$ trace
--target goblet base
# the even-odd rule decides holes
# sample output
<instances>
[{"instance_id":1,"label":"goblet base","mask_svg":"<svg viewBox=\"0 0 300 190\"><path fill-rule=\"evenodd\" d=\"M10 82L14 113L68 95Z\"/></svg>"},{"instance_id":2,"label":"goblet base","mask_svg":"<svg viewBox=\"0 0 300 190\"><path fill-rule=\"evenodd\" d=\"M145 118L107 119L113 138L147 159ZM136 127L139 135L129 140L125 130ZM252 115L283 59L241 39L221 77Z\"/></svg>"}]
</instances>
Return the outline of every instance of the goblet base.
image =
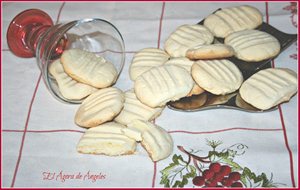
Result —
<instances>
[{"instance_id":1,"label":"goblet base","mask_svg":"<svg viewBox=\"0 0 300 190\"><path fill-rule=\"evenodd\" d=\"M35 56L35 50L38 39L43 32L53 25L52 20L49 15L42 11L37 9L30 9L25 11L24 11L17 15L11 22L8 28L7 35L7 40L9 48L16 56L27 58Z\"/></svg>"}]
</instances>

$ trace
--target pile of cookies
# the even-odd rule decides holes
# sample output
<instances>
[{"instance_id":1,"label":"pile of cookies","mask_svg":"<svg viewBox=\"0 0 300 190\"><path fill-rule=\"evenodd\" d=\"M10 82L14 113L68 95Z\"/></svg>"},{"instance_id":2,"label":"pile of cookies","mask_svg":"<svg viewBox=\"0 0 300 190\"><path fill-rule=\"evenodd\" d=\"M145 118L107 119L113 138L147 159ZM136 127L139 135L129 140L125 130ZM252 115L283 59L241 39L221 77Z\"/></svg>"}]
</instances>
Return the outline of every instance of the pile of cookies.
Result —
<instances>
[{"instance_id":1,"label":"pile of cookies","mask_svg":"<svg viewBox=\"0 0 300 190\"><path fill-rule=\"evenodd\" d=\"M280 51L280 43L275 37L263 31L255 30L258 26L262 24L262 15L256 8L245 5L221 9L208 16L204 21L204 25L183 25L177 28L168 38L165 43L164 50L153 48L146 48L141 50L134 57L130 69L130 77L135 83L135 90L136 95L141 102L151 107L163 106L170 101L178 100L183 97L200 94L206 91L216 95L227 95L240 89L240 94L242 99L249 104L261 110L267 110L281 103L289 100L297 91L297 74L291 70L283 68L272 68L258 72L244 82L242 73L236 65L226 58L234 56L239 59L245 61L249 64L275 57ZM224 38L224 45L214 40L215 38Z\"/></svg>"},{"instance_id":2,"label":"pile of cookies","mask_svg":"<svg viewBox=\"0 0 300 190\"><path fill-rule=\"evenodd\" d=\"M140 142L154 162L165 158L170 155L173 149L173 142L171 137L165 130L158 126L147 121L156 118L164 108L152 108L143 104L137 99L132 89L124 93L118 89L110 86L114 84L117 78L117 71L114 66L103 58L90 52L78 49L71 49L63 52L61 58L53 62L49 67L49 72L56 81L58 85L60 93L67 99L74 100L79 100L85 98L78 110L75 117L75 123L82 127L89 128L83 136L77 146L77 152L93 154L103 154L113 156L128 154L133 154L136 149L137 142ZM115 118L116 122L108 122Z\"/></svg>"},{"instance_id":3,"label":"pile of cookies","mask_svg":"<svg viewBox=\"0 0 300 190\"><path fill-rule=\"evenodd\" d=\"M154 119L162 112L163 108L159 107L155 108L150 107L140 102L135 95L134 91L130 90L125 93L114 87L109 87L96 91L84 100L78 110L75 116L75 123L82 127L89 128L81 139L77 147L78 152L93 154L103 154L113 156L128 154L133 154L135 151L137 142L140 142L146 150L153 161L157 161L165 158L170 155L173 149L173 142L171 137L165 130L149 121Z\"/></svg>"},{"instance_id":4,"label":"pile of cookies","mask_svg":"<svg viewBox=\"0 0 300 190\"><path fill-rule=\"evenodd\" d=\"M90 52L78 49L71 49L63 52L61 58L53 62L49 67L49 72L56 81L58 85L60 92L66 99L75 100L79 100L85 98L78 110L75 117L75 123L82 127L89 128L83 136L77 146L77 152L93 154L103 154L113 156L129 154L133 154L136 149L137 142L140 142L154 162L165 158L170 155L173 149L173 142L171 136L162 128L148 121L152 120L162 113L163 108L153 108L143 104L137 99L133 90L130 90L124 93L117 88L111 87L115 82L117 78L117 72L113 64L98 56ZM114 119L117 122L109 122Z\"/></svg>"},{"instance_id":5,"label":"pile of cookies","mask_svg":"<svg viewBox=\"0 0 300 190\"><path fill-rule=\"evenodd\" d=\"M62 94L69 99L88 97L82 102L75 116L75 123L82 127L88 128L77 145L78 153L101 154L112 156L134 154L138 141L144 147L153 161L157 161L168 157L173 149L173 142L171 136L162 128L150 122L160 115L168 102L177 100L181 98L200 94L206 91L216 95L225 95L239 90L243 100L259 109L268 109L290 99L297 91L297 76L295 72L285 68L270 68L258 72L245 81L241 72L237 66L226 58L233 56L250 63L275 57L280 51L280 45L277 39L269 34L255 29L262 23L262 15L256 8L248 6L240 6L236 7L226 8L217 11L206 18L203 25L184 25L177 28L168 38L165 43L164 50L155 48L145 48L135 54L129 69L130 78L134 83L134 87L125 92L115 87L109 87L116 81L117 73L111 64L102 58L81 50L68 50L64 52L60 60L54 62L50 67L50 72L57 81ZM215 37L225 38L223 44L214 42Z\"/></svg>"}]
</instances>

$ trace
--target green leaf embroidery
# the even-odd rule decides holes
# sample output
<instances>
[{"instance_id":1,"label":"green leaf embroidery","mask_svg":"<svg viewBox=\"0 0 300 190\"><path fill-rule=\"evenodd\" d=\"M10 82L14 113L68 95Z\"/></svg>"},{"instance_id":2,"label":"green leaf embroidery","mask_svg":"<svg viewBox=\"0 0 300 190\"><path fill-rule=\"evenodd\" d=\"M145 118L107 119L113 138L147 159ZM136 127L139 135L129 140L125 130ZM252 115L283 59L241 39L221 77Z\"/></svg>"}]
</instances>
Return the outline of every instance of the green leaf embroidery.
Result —
<instances>
[{"instance_id":1,"label":"green leaf embroidery","mask_svg":"<svg viewBox=\"0 0 300 190\"><path fill-rule=\"evenodd\" d=\"M260 175L256 176L256 174L249 169L250 168L245 167L241 176L241 180L245 187L276 187L276 185L272 184L273 183L269 180L268 179L265 173L263 173Z\"/></svg>"},{"instance_id":2,"label":"green leaf embroidery","mask_svg":"<svg viewBox=\"0 0 300 190\"><path fill-rule=\"evenodd\" d=\"M162 175L162 177L160 183L164 185L164 187L183 187L187 184L189 180L188 179L196 176L196 168L185 161L183 159L181 155L177 156L179 155L174 154L174 156L172 158L173 163L170 163L169 166L168 166L161 171Z\"/></svg>"},{"instance_id":3,"label":"green leaf embroidery","mask_svg":"<svg viewBox=\"0 0 300 190\"><path fill-rule=\"evenodd\" d=\"M177 156L175 153L173 157L172 156L172 160L175 164L179 164L179 161L180 159L183 163L184 161L181 155Z\"/></svg>"}]
</instances>

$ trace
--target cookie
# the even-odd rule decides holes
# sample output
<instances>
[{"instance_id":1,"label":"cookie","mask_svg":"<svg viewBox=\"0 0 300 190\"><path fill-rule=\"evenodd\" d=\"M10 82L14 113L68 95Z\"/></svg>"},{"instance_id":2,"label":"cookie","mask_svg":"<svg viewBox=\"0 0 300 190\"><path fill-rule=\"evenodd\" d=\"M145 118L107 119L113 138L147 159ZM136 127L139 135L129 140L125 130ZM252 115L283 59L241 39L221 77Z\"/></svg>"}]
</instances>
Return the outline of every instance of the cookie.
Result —
<instances>
[{"instance_id":1,"label":"cookie","mask_svg":"<svg viewBox=\"0 0 300 190\"><path fill-rule=\"evenodd\" d=\"M78 82L67 75L64 70L59 59L55 61L49 66L49 73L54 77L57 82L61 95L67 99L72 100L80 100L84 98L97 90L97 89L91 86Z\"/></svg>"},{"instance_id":2,"label":"cookie","mask_svg":"<svg viewBox=\"0 0 300 190\"><path fill-rule=\"evenodd\" d=\"M209 92L213 94L220 95L224 95L235 91L239 88L243 81L243 77L241 71L237 67L237 66L230 61L225 59L219 60L202 60L196 61L192 67L192 75L197 84L204 89Z\"/></svg>"},{"instance_id":3,"label":"cookie","mask_svg":"<svg viewBox=\"0 0 300 190\"><path fill-rule=\"evenodd\" d=\"M198 59L214 59L225 58L230 57L234 55L234 51L232 47L227 45L221 44L211 44L209 45L200 45L187 50L186 55L186 57L193 60Z\"/></svg>"},{"instance_id":4,"label":"cookie","mask_svg":"<svg viewBox=\"0 0 300 190\"><path fill-rule=\"evenodd\" d=\"M140 133L140 138L139 136L142 145L146 150L153 161L158 161L166 158L172 153L173 149L173 141L170 135L164 129L159 126L147 121L135 120L129 125L130 129L134 129L138 132Z\"/></svg>"},{"instance_id":5,"label":"cookie","mask_svg":"<svg viewBox=\"0 0 300 190\"><path fill-rule=\"evenodd\" d=\"M190 96L202 94L204 91L205 93L205 90L199 86L195 81L192 89L187 96L188 98Z\"/></svg>"},{"instance_id":6,"label":"cookie","mask_svg":"<svg viewBox=\"0 0 300 190\"><path fill-rule=\"evenodd\" d=\"M191 90L194 84L194 82L189 72L182 68L177 66L171 65L161 65L163 66L155 67L139 76L135 81L134 87L135 93L138 99L143 103L151 107L155 107L164 106L167 102L177 100L181 98L186 96Z\"/></svg>"},{"instance_id":7,"label":"cookie","mask_svg":"<svg viewBox=\"0 0 300 190\"><path fill-rule=\"evenodd\" d=\"M126 92L125 93L125 98L124 107L120 113L114 120L119 123L126 125L134 120L138 119L148 121L150 121L154 119L160 115L164 108L162 107L153 108L146 105L140 102L137 98L135 94L133 89Z\"/></svg>"},{"instance_id":8,"label":"cookie","mask_svg":"<svg viewBox=\"0 0 300 190\"><path fill-rule=\"evenodd\" d=\"M77 146L77 150L79 153L90 154L102 154L110 156L115 156L133 154L136 149L136 144L137 144L135 140L128 137L121 131L125 126L113 122L109 122L87 130L80 140Z\"/></svg>"},{"instance_id":9,"label":"cookie","mask_svg":"<svg viewBox=\"0 0 300 190\"><path fill-rule=\"evenodd\" d=\"M263 21L263 17L260 11L254 7L246 5L241 5L243 6L238 6L226 8L223 8L208 16L204 21L204 26L205 26L212 32L214 36L222 38L224 38L230 34L234 32L240 31L248 29L254 29L260 25L261 25Z\"/></svg>"},{"instance_id":10,"label":"cookie","mask_svg":"<svg viewBox=\"0 0 300 190\"><path fill-rule=\"evenodd\" d=\"M116 88L112 87L108 88L101 89L95 92L85 99L80 106L75 116L75 123L80 126L88 128L97 126L105 122L110 121L117 115L119 114L123 107L123 104L125 100L124 95L122 91Z\"/></svg>"},{"instance_id":11,"label":"cookie","mask_svg":"<svg viewBox=\"0 0 300 190\"><path fill-rule=\"evenodd\" d=\"M297 92L297 74L293 71L289 69L283 68L271 68L263 70L258 72L253 75L243 83L239 91L241 96L243 100L255 107L262 110L266 110L271 108L285 101L289 101L292 96Z\"/></svg>"},{"instance_id":12,"label":"cookie","mask_svg":"<svg viewBox=\"0 0 300 190\"><path fill-rule=\"evenodd\" d=\"M173 65L181 67L185 69L190 73L191 73L191 68L194 63L194 61L192 61L185 57L180 57L178 58L173 58L164 63L166 64L164 65ZM194 85L192 89L188 95L187 96L197 95L203 93L204 91L205 90L195 83L194 84Z\"/></svg>"},{"instance_id":13,"label":"cookie","mask_svg":"<svg viewBox=\"0 0 300 190\"><path fill-rule=\"evenodd\" d=\"M92 86L96 88L103 88L111 86L117 79L118 73L116 69L113 64L109 62L102 57L100 57L93 53L86 51L78 49L71 49L64 51L61 57L61 61L63 65L65 71L69 76L78 81Z\"/></svg>"},{"instance_id":14,"label":"cookie","mask_svg":"<svg viewBox=\"0 0 300 190\"><path fill-rule=\"evenodd\" d=\"M137 77L146 71L147 71L153 67L159 66L161 65L168 60L170 56L164 51L160 49L154 48L146 48L139 51L139 52L134 55L132 62L129 69L130 78L134 81Z\"/></svg>"},{"instance_id":15,"label":"cookie","mask_svg":"<svg viewBox=\"0 0 300 190\"><path fill-rule=\"evenodd\" d=\"M183 57L179 57L177 58L172 58L164 63L166 65L173 65L178 66L183 68L189 72L191 72L191 68L194 63L194 61L187 59L189 58Z\"/></svg>"},{"instance_id":16,"label":"cookie","mask_svg":"<svg viewBox=\"0 0 300 190\"><path fill-rule=\"evenodd\" d=\"M278 40L276 38L269 34L265 32L256 30L246 30L242 31L233 33L226 37L224 43L230 46L234 49L235 53L235 56L239 59L250 62L256 62L271 58L276 56L280 51L280 44Z\"/></svg>"},{"instance_id":17,"label":"cookie","mask_svg":"<svg viewBox=\"0 0 300 190\"><path fill-rule=\"evenodd\" d=\"M240 93L238 93L236 97L235 104L240 108L248 110L257 111L258 109L249 104L242 99Z\"/></svg>"},{"instance_id":18,"label":"cookie","mask_svg":"<svg viewBox=\"0 0 300 190\"><path fill-rule=\"evenodd\" d=\"M185 57L186 53L187 50L198 45L209 44L213 42L214 38L212 34L206 27L202 25L197 24L195 25L183 25L177 28L168 38L165 43L164 47L167 53L173 57Z\"/></svg>"},{"instance_id":19,"label":"cookie","mask_svg":"<svg viewBox=\"0 0 300 190\"><path fill-rule=\"evenodd\" d=\"M137 142L141 142L142 140L142 134L149 129L150 125L146 125L142 120L134 120L129 123L128 123L126 128L122 129L123 133L127 136L131 138L136 140Z\"/></svg>"}]
</instances>

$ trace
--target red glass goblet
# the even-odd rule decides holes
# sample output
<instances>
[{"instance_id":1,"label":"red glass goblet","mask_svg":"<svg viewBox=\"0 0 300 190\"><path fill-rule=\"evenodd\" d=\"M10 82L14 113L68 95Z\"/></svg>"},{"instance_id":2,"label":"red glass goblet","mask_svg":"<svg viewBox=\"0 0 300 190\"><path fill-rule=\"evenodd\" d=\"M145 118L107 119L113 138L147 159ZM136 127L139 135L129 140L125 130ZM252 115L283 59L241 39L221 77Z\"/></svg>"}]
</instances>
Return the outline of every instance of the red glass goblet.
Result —
<instances>
[{"instance_id":1,"label":"red glass goblet","mask_svg":"<svg viewBox=\"0 0 300 190\"><path fill-rule=\"evenodd\" d=\"M104 58L114 64L119 74L120 74L124 64L125 58L125 52L124 42L122 36L116 27L108 21L96 18L77 20L66 23L53 25L53 22L48 14L38 9L30 9L22 12L13 19L8 28L7 35L7 42L10 49L16 56L27 58L32 57L36 57L38 66L42 73L45 84L51 94L60 101L73 104L81 103L84 100L71 100L63 97L60 92L56 81L48 71L49 65L55 60L59 59L64 50L75 48L92 52Z\"/></svg>"}]
</instances>

